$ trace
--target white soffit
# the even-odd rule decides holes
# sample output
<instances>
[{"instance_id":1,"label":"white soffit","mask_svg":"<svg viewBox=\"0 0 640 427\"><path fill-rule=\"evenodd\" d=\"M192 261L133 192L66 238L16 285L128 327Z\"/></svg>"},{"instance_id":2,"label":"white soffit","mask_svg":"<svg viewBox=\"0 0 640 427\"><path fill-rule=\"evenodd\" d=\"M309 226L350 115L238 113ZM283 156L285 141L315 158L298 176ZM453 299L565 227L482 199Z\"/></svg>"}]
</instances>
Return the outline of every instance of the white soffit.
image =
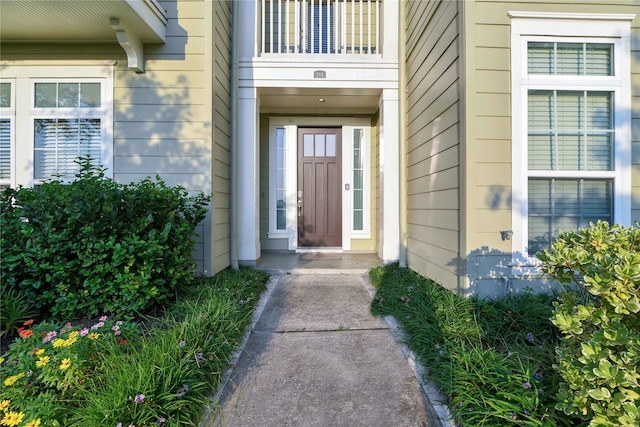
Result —
<instances>
[{"instance_id":1,"label":"white soffit","mask_svg":"<svg viewBox=\"0 0 640 427\"><path fill-rule=\"evenodd\" d=\"M156 0L0 0L0 40L4 43L118 43L116 35L110 23L113 18L118 19L123 26L132 30L142 43L164 43L167 20L166 12Z\"/></svg>"},{"instance_id":2,"label":"white soffit","mask_svg":"<svg viewBox=\"0 0 640 427\"><path fill-rule=\"evenodd\" d=\"M360 114L372 114L376 112L380 103L381 89L343 89L337 88L333 89L315 88L290 88L260 88L259 92L261 109L263 113L275 113L292 112L307 113L320 112L329 113L333 112L340 113L350 112Z\"/></svg>"}]
</instances>

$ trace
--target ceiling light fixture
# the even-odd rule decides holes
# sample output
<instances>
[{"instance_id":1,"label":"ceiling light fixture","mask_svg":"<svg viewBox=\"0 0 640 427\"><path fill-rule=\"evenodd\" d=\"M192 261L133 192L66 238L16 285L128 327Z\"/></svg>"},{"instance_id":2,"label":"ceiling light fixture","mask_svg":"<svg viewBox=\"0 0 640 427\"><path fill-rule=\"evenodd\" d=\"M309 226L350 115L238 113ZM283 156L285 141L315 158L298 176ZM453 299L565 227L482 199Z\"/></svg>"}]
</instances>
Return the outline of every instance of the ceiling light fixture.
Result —
<instances>
[{"instance_id":1,"label":"ceiling light fixture","mask_svg":"<svg viewBox=\"0 0 640 427\"><path fill-rule=\"evenodd\" d=\"M318 98L318 102L325 102L326 101L325 98Z\"/></svg>"}]
</instances>

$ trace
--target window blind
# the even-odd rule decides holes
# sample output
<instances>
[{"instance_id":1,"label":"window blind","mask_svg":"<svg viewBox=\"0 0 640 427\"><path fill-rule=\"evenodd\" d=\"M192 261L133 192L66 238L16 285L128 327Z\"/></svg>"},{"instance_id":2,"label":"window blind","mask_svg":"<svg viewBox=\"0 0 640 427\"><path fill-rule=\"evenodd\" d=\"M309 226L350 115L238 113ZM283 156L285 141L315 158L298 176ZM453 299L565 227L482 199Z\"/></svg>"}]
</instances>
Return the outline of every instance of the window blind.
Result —
<instances>
[{"instance_id":1,"label":"window blind","mask_svg":"<svg viewBox=\"0 0 640 427\"><path fill-rule=\"evenodd\" d=\"M0 185L9 185L11 177L11 119L7 118L0 119Z\"/></svg>"},{"instance_id":2,"label":"window blind","mask_svg":"<svg viewBox=\"0 0 640 427\"><path fill-rule=\"evenodd\" d=\"M581 228L587 228L591 222L596 222L597 220L612 221L612 180L604 179L548 179L530 178L528 184L528 253L532 254L549 247L551 242L559 231L572 230L576 231Z\"/></svg>"},{"instance_id":3,"label":"window blind","mask_svg":"<svg viewBox=\"0 0 640 427\"><path fill-rule=\"evenodd\" d=\"M607 76L613 76L613 45L602 43L571 43L549 42L528 42L528 74Z\"/></svg>"},{"instance_id":4,"label":"window blind","mask_svg":"<svg viewBox=\"0 0 640 427\"><path fill-rule=\"evenodd\" d=\"M79 156L89 156L99 162L101 158L101 119L35 119L34 128L34 148L35 152L34 165L34 179L47 179L54 175L58 175L64 178L73 178L78 170L77 160Z\"/></svg>"},{"instance_id":5,"label":"window blind","mask_svg":"<svg viewBox=\"0 0 640 427\"><path fill-rule=\"evenodd\" d=\"M608 171L613 169L613 151L614 123L611 92L539 90L529 90L528 95L528 166L530 170L555 170Z\"/></svg>"}]
</instances>

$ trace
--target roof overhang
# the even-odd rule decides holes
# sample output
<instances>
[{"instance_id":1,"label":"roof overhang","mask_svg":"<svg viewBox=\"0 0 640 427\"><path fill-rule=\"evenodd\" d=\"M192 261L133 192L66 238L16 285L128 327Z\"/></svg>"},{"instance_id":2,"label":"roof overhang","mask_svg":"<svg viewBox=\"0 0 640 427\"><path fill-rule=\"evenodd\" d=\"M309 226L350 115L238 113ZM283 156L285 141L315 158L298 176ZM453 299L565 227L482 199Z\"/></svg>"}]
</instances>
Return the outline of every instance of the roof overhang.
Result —
<instances>
[{"instance_id":1,"label":"roof overhang","mask_svg":"<svg viewBox=\"0 0 640 427\"><path fill-rule=\"evenodd\" d=\"M129 62L129 67L139 72L144 71L143 44L165 43L167 19L166 12L156 0L0 0L0 40L4 43L118 43L125 49Z\"/></svg>"}]
</instances>

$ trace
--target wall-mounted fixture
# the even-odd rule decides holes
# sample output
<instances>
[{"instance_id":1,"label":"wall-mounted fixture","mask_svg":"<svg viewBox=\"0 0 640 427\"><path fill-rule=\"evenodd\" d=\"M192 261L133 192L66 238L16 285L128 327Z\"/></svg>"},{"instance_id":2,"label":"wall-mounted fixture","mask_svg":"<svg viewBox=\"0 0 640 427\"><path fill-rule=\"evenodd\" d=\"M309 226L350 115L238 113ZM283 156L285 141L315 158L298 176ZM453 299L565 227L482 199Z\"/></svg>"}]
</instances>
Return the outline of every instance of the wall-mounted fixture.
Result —
<instances>
[{"instance_id":1,"label":"wall-mounted fixture","mask_svg":"<svg viewBox=\"0 0 640 427\"><path fill-rule=\"evenodd\" d=\"M511 230L500 230L501 238L503 241L510 240L512 240L511 239L513 235L513 231Z\"/></svg>"}]
</instances>

